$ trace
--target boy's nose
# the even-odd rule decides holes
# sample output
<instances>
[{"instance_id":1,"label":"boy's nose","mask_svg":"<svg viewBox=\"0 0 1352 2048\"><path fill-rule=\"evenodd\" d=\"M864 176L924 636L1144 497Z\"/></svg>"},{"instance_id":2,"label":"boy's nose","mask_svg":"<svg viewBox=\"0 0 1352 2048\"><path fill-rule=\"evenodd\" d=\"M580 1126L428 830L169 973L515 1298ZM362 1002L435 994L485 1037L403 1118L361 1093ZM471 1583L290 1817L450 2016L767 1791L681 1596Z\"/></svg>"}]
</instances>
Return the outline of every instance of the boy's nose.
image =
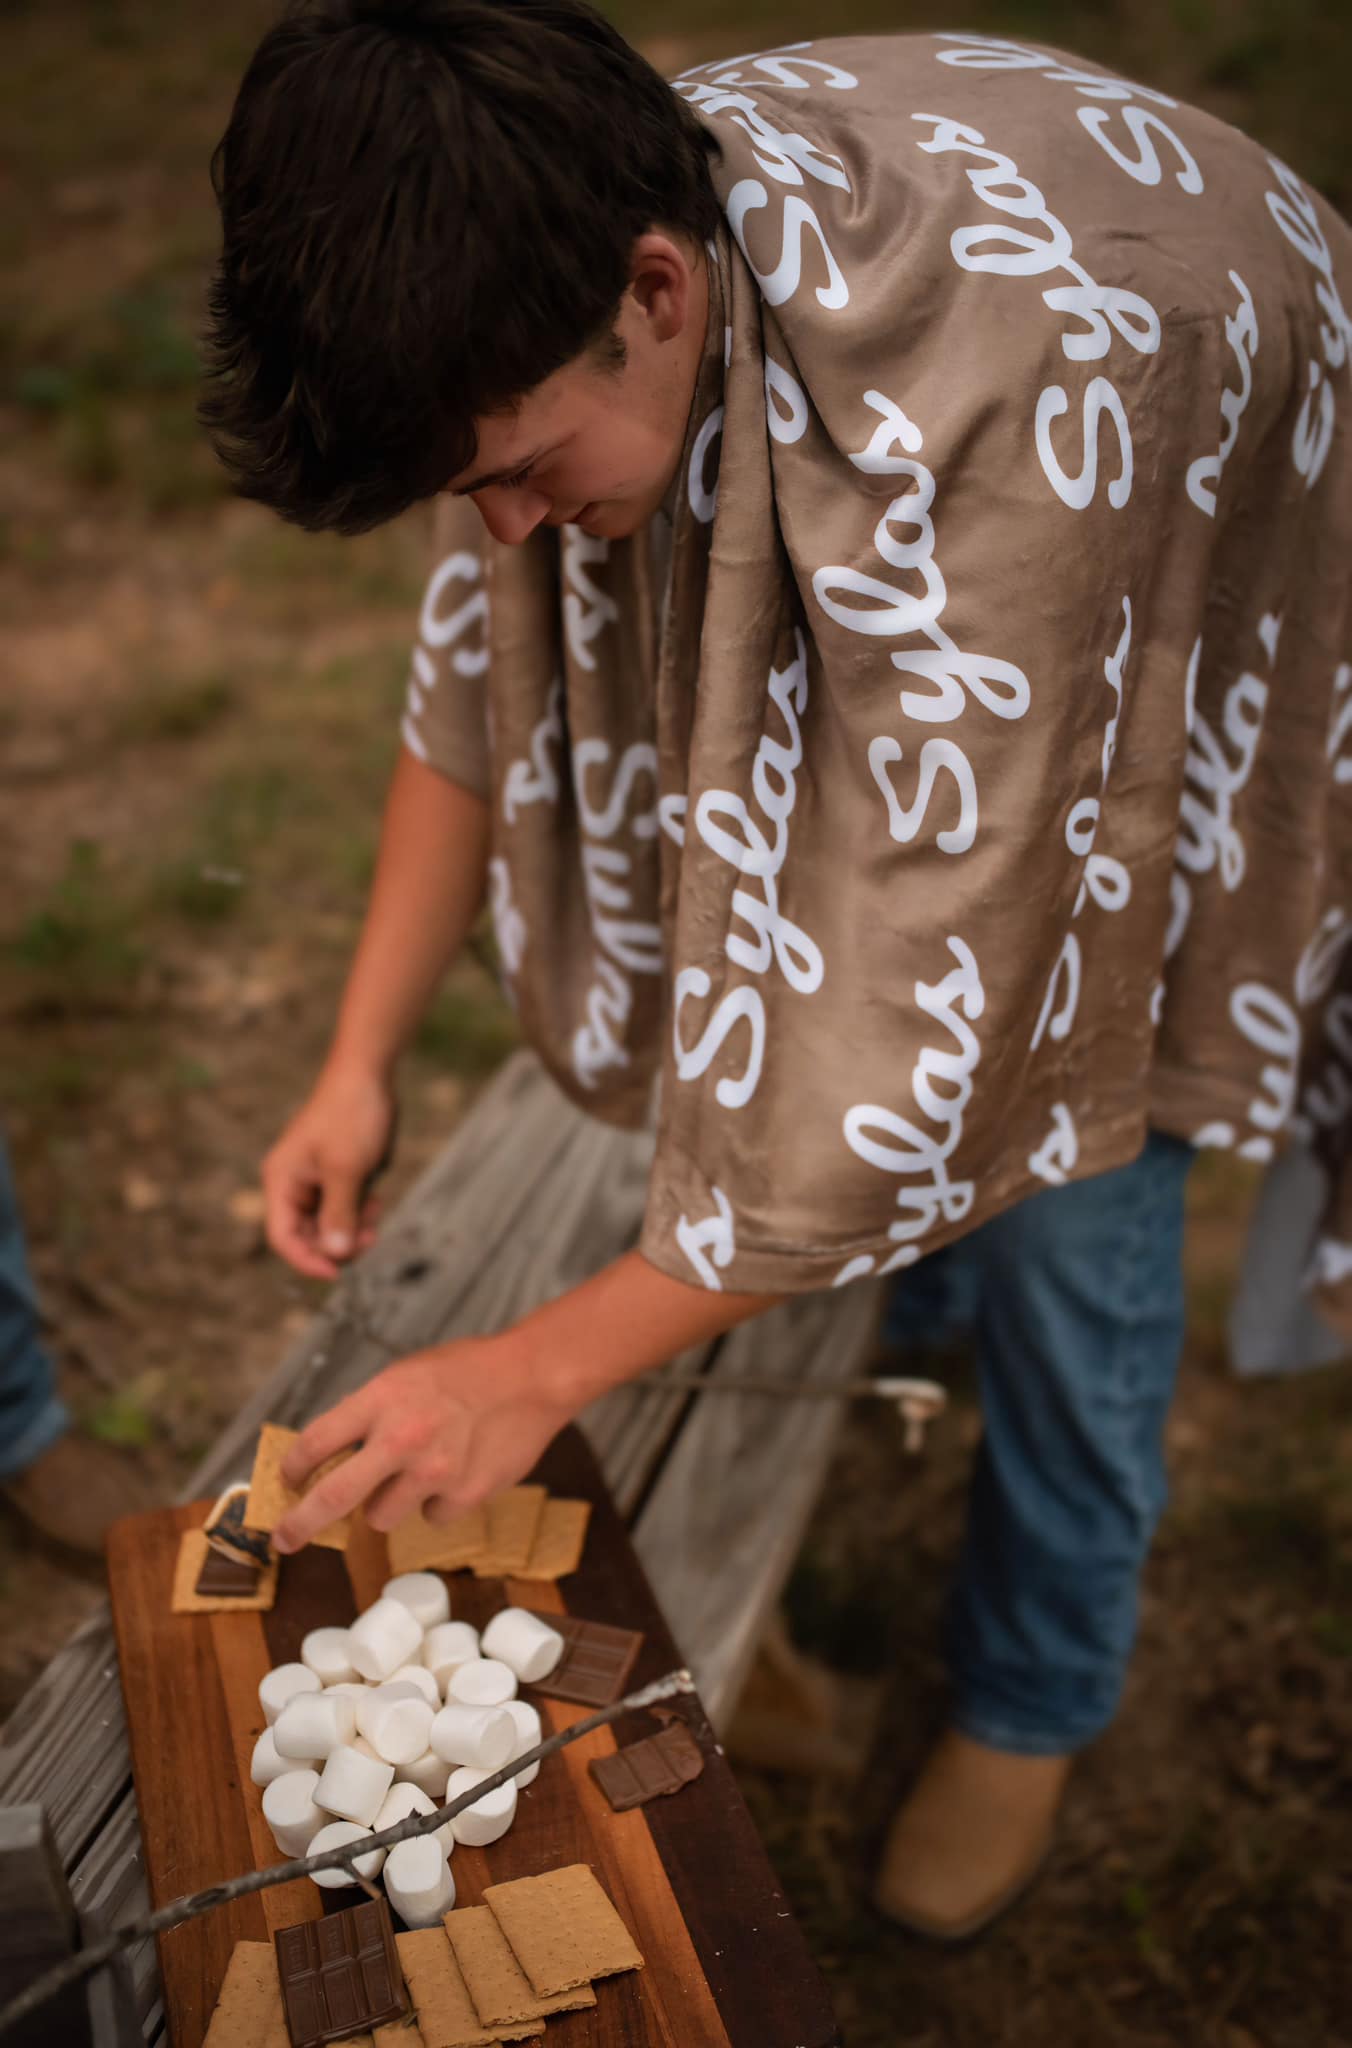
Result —
<instances>
[{"instance_id":1,"label":"boy's nose","mask_svg":"<svg viewBox=\"0 0 1352 2048\"><path fill-rule=\"evenodd\" d=\"M493 538L504 545L522 544L549 513L551 500L543 493L525 488L507 490L491 487L475 495L475 502L486 527Z\"/></svg>"}]
</instances>

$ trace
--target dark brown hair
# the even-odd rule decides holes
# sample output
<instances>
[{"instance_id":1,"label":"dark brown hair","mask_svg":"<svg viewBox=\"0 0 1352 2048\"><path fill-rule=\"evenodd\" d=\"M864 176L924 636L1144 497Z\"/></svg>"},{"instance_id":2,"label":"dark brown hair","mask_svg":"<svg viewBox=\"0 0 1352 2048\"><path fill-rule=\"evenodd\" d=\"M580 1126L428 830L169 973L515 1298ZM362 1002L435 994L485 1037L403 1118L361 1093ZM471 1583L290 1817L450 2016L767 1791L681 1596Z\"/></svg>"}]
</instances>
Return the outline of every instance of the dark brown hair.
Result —
<instances>
[{"instance_id":1,"label":"dark brown hair","mask_svg":"<svg viewBox=\"0 0 1352 2048\"><path fill-rule=\"evenodd\" d=\"M210 293L206 380L199 414L239 491L309 529L363 532L437 492L475 459L475 417L511 406L562 365L609 337L626 284L633 240L656 223L706 237L718 219L703 129L655 70L584 0L304 0L267 33L249 65L211 168L224 237Z\"/></svg>"}]
</instances>

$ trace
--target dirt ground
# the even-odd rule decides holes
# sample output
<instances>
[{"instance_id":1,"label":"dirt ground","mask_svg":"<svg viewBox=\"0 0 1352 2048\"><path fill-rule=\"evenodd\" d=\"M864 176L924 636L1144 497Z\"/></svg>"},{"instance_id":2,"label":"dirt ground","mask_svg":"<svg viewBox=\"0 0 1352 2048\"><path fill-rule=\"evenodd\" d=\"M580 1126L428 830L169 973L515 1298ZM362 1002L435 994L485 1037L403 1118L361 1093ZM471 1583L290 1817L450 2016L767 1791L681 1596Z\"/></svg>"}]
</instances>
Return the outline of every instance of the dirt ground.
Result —
<instances>
[{"instance_id":1,"label":"dirt ground","mask_svg":"<svg viewBox=\"0 0 1352 2048\"><path fill-rule=\"evenodd\" d=\"M0 1125L12 1150L61 1386L86 1427L175 1488L320 1298L264 1253L257 1162L318 1062L360 912L426 556L419 516L356 544L309 539L226 497L192 426L195 327L213 228L204 162L268 6L249 0L217 18L161 0L12 0L0 10L0 269L18 282L0 306ZM1120 1723L1078 1773L1059 1856L1037 1894L982 1946L935 1956L882 1929L862 1903L884 1813L944 1711L935 1629L978 1421L965 1365L955 1366L955 1408L918 1461L875 1427L852 1428L791 1585L785 1615L797 1644L833 1673L842 1713L842 1774L743 1772L759 1822L834 1989L850 2046L1348 2048L1352 2031L1352 1379L1338 1371L1240 1390L1225 1374L1221 1330L1249 1186L1209 1161L1195 1176L1189 1258L1192 1333L1170 1440L1175 1496L1146 1582L1141 1649ZM1347 15L1309 0L1144 0L1136 7L1011 0L954 14L856 0L831 26L982 26L1076 47L1239 119L1347 208L1352 197ZM473 957L454 974L410 1057L393 1196L429 1158L512 1037L490 975ZM97 1573L76 1571L0 1514L0 1716L100 1594ZM710 0L662 10L638 2L619 14L664 62L811 33L813 10L749 0L730 29Z\"/></svg>"}]
</instances>

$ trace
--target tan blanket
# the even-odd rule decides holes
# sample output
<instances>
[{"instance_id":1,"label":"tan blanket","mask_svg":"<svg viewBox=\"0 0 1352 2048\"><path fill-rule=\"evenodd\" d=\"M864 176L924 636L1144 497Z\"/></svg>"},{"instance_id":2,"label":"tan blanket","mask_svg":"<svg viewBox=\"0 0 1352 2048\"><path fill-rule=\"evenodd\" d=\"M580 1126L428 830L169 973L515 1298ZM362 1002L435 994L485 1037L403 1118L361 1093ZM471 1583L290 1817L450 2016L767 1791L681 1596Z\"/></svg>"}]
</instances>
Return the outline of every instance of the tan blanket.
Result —
<instances>
[{"instance_id":1,"label":"tan blanket","mask_svg":"<svg viewBox=\"0 0 1352 2048\"><path fill-rule=\"evenodd\" d=\"M1218 120L1057 54L969 34L820 42L693 70L677 83L722 145L708 338L681 471L665 628L646 543L541 531L520 550L490 545L471 506L447 499L404 728L410 748L493 801L492 897L504 967L527 1035L566 1091L600 1116L641 1121L659 1076L658 1137L642 1250L664 1271L715 1288L795 1291L900 1268L1034 1190L1125 1163L1148 1124L1262 1161L1296 1128L1342 1159L1352 1096L1352 390L1352 235L1292 172ZM1352 1272L1352 1182L1342 1176L1317 1254L1326 1282Z\"/></svg>"}]
</instances>

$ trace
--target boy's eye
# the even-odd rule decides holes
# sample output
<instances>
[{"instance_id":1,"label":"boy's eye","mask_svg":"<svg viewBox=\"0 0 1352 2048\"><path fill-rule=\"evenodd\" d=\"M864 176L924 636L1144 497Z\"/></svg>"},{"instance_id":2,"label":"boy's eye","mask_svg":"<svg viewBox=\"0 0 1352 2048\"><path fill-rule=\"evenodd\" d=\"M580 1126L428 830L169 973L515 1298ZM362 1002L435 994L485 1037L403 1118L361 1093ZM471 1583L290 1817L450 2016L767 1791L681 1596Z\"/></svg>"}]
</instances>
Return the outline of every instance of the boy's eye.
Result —
<instances>
[{"instance_id":1,"label":"boy's eye","mask_svg":"<svg viewBox=\"0 0 1352 2048\"><path fill-rule=\"evenodd\" d=\"M527 467L510 476L498 478L498 488L516 488L522 486L528 479L531 473L530 468Z\"/></svg>"}]
</instances>

